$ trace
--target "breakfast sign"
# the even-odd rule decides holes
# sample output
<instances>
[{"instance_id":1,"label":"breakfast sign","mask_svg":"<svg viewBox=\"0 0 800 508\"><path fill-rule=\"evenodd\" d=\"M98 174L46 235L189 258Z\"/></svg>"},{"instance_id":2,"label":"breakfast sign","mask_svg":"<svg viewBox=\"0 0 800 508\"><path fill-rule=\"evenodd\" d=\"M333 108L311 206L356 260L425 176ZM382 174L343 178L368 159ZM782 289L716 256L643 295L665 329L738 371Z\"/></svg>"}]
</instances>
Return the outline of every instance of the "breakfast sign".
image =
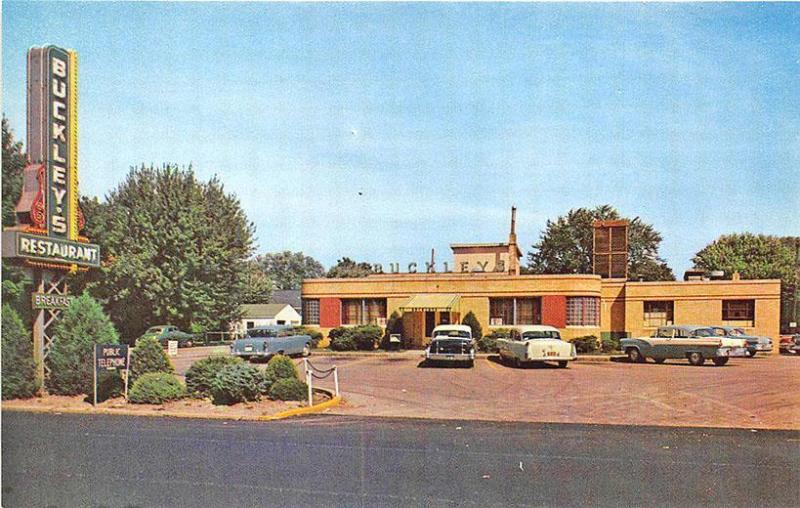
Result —
<instances>
[{"instance_id":1,"label":"breakfast sign","mask_svg":"<svg viewBox=\"0 0 800 508\"><path fill-rule=\"evenodd\" d=\"M19 226L3 231L4 257L19 257L28 266L74 272L100 266L100 249L80 234L84 224L84 219L78 204L78 152L77 79L78 65L76 52L53 46L29 49L27 60L27 152L29 163L23 171L23 191L16 208Z\"/></svg>"}]
</instances>

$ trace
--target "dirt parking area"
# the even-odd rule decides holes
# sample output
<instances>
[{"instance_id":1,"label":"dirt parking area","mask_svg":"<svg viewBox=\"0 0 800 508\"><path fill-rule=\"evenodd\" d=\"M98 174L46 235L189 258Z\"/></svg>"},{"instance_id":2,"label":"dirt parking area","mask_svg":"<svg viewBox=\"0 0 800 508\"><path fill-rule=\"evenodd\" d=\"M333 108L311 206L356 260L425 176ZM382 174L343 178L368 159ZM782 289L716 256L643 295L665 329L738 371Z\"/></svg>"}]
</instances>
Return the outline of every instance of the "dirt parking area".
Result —
<instances>
[{"instance_id":1,"label":"dirt parking area","mask_svg":"<svg viewBox=\"0 0 800 508\"><path fill-rule=\"evenodd\" d=\"M683 361L669 361L664 364L630 364L623 362L571 362L567 370L547 366L518 368L502 366L494 356L477 359L474 368L426 368L422 366L420 353L404 352L395 356L367 355L349 357L312 355L310 360L321 369L337 364L344 404L328 410L332 413L355 415L511 421L644 425L732 427L759 429L800 429L800 358L781 356L732 359L725 367L694 367ZM182 374L193 360L208 354L208 347L182 351L173 363ZM323 380L319 386L332 388L331 380Z\"/></svg>"}]
</instances>

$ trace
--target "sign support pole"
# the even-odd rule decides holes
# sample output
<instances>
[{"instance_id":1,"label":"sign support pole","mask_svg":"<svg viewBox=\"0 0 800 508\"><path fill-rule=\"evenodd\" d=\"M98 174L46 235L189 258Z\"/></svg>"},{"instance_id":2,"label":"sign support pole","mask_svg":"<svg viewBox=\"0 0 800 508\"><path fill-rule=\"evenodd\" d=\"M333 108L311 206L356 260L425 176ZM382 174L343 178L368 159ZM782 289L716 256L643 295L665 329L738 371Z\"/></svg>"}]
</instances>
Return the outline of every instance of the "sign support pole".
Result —
<instances>
[{"instance_id":1,"label":"sign support pole","mask_svg":"<svg viewBox=\"0 0 800 508\"><path fill-rule=\"evenodd\" d=\"M130 347L127 350L127 356L125 376L124 395L126 402L128 401L128 390L130 371Z\"/></svg>"},{"instance_id":2,"label":"sign support pole","mask_svg":"<svg viewBox=\"0 0 800 508\"><path fill-rule=\"evenodd\" d=\"M36 366L36 377L39 387L40 394L43 394L45 390L45 379L44 352L45 344L44 337L45 309L35 311L33 327L33 353ZM39 292L44 292L44 277L41 269L35 268L32 270L34 291Z\"/></svg>"},{"instance_id":3,"label":"sign support pole","mask_svg":"<svg viewBox=\"0 0 800 508\"><path fill-rule=\"evenodd\" d=\"M96 348L97 347L93 346L93 363L92 367L93 373L93 406L96 407L97 403L97 355Z\"/></svg>"}]
</instances>

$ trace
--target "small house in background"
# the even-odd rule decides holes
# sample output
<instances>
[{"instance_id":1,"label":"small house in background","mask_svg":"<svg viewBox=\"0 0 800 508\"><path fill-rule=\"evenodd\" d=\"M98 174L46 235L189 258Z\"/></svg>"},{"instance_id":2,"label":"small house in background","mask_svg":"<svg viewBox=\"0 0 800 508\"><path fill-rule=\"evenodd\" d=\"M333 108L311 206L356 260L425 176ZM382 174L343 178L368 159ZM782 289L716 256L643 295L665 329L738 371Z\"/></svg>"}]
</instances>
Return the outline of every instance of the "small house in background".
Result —
<instances>
[{"instance_id":1,"label":"small house in background","mask_svg":"<svg viewBox=\"0 0 800 508\"><path fill-rule=\"evenodd\" d=\"M245 333L248 329L256 327L281 325L292 326L298 326L302 324L301 314L290 305L285 303L271 303L267 304L242 304L243 316L241 320L235 324L234 328L237 333Z\"/></svg>"}]
</instances>

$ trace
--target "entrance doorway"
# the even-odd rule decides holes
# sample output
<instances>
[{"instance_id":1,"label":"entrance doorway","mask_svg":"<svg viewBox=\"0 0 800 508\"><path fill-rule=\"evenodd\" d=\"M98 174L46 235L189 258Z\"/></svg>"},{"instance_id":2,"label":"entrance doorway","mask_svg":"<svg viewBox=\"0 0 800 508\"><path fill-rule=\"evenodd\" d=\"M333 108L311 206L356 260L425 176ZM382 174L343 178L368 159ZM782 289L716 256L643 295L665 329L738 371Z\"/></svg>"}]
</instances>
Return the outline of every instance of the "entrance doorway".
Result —
<instances>
[{"instance_id":1,"label":"entrance doorway","mask_svg":"<svg viewBox=\"0 0 800 508\"><path fill-rule=\"evenodd\" d=\"M425 311L425 337L431 337L434 328L435 328L436 324L435 320L436 316L436 312L432 311Z\"/></svg>"}]
</instances>

